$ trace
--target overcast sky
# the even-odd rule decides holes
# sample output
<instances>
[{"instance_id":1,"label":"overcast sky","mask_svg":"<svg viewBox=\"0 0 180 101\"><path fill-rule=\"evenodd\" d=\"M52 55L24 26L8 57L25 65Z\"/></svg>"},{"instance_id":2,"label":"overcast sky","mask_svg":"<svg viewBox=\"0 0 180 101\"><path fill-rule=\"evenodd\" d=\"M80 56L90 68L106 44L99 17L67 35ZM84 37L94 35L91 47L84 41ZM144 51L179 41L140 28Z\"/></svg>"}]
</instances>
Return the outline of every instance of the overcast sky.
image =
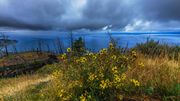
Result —
<instances>
[{"instance_id":1,"label":"overcast sky","mask_svg":"<svg viewBox=\"0 0 180 101\"><path fill-rule=\"evenodd\" d=\"M113 30L128 31L142 31L165 30L180 30L180 0L0 0L0 28L3 29L11 28L16 29L42 30L67 30L88 29L93 30L106 29L105 25L106 26L111 25Z\"/></svg>"}]
</instances>

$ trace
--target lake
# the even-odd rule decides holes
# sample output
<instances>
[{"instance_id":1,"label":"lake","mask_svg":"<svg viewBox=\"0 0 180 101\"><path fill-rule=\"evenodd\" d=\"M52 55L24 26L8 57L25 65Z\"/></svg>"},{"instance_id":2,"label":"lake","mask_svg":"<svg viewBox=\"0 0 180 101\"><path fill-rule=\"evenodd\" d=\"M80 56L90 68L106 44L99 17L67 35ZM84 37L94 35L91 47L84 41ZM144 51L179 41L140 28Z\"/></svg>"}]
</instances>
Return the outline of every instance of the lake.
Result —
<instances>
[{"instance_id":1,"label":"lake","mask_svg":"<svg viewBox=\"0 0 180 101\"><path fill-rule=\"evenodd\" d=\"M17 40L18 42L16 45L17 49L19 52L37 48L39 40L43 43L43 46L42 46L44 50L47 50L47 46L48 48L49 46L51 51L55 51L57 48L56 44L55 46L56 41L55 40L59 39L62 43L64 47L64 49L71 46L70 45L71 41L70 40L70 34L67 33L69 32L50 31L13 31L7 32L2 32L6 35L8 35L10 39ZM160 41L162 43L166 43L172 45L180 45L180 32L130 32L132 33L124 32L111 32L112 37L116 40L119 46L124 47L133 47L138 43L142 43L146 42L147 38L148 38ZM110 40L109 35L105 32L74 32L73 35L73 39L78 39L76 38L82 37L86 44L85 43L86 47L87 48L94 52L98 51L100 49L105 48L107 47ZM9 50L13 50L12 46L9 46Z\"/></svg>"}]
</instances>

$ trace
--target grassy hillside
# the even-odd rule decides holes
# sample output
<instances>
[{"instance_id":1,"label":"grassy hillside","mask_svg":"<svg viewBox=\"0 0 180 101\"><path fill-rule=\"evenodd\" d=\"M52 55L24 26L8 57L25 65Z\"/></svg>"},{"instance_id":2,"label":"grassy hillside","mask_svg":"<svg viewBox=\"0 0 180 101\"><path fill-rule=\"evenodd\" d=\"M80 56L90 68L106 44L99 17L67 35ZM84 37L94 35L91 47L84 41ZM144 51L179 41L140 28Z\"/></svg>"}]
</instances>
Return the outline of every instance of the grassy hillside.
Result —
<instances>
[{"instance_id":1,"label":"grassy hillside","mask_svg":"<svg viewBox=\"0 0 180 101\"><path fill-rule=\"evenodd\" d=\"M108 48L100 50L98 53L88 53L81 55L76 55L74 51L69 48L67 49L67 53L62 55L58 56L60 62L51 65L47 65L37 71L38 76L34 78L31 84L27 86L25 86L23 90L20 90L16 93L7 95L1 98L3 100L7 100L20 101L18 100L27 101L90 101L152 101L179 101L180 97L180 60L177 58L170 58L171 54L161 55L157 54L152 56L151 53L147 53L141 52L146 48L136 48L132 50L131 49L124 52L121 51L121 49L117 48L111 43ZM4 88L5 84L14 80L15 85L22 81L24 77L19 77L20 81L13 79L2 79L0 85L1 85L0 90ZM30 80L34 77L30 78L28 77L26 81ZM145 43L144 45L150 43ZM159 48L156 49L159 50Z\"/></svg>"}]
</instances>

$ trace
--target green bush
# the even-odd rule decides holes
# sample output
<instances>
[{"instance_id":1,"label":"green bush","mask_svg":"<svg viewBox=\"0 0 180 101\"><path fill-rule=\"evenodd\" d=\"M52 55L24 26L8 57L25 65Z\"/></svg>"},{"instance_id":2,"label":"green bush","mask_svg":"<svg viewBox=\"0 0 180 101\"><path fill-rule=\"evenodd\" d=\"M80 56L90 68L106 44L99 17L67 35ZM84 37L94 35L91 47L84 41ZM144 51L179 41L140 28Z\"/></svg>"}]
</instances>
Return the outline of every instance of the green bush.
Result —
<instances>
[{"instance_id":1,"label":"green bush","mask_svg":"<svg viewBox=\"0 0 180 101\"><path fill-rule=\"evenodd\" d=\"M85 47L85 42L84 44L83 40L81 36L80 38L74 41L72 47L73 52L74 50L74 55L81 56L86 52Z\"/></svg>"}]
</instances>

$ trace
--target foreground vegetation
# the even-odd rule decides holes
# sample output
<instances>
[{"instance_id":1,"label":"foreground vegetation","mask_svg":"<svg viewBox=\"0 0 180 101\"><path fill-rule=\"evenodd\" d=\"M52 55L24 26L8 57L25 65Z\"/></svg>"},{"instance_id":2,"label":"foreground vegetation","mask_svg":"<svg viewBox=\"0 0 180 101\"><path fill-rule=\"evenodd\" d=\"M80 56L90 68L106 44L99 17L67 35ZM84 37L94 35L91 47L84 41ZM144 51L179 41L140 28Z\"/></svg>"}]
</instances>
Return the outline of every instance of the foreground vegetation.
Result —
<instances>
[{"instance_id":1,"label":"foreground vegetation","mask_svg":"<svg viewBox=\"0 0 180 101\"><path fill-rule=\"evenodd\" d=\"M47 101L120 101L125 100L123 101L133 100L138 101L143 100L160 101L178 101L180 98L180 62L178 58L180 52L176 51L170 51L178 54L174 55L166 53L166 55L161 55L168 48L164 48L163 51L157 54L149 53L153 48L155 51L163 49L156 46L160 46L160 44L153 41L149 41L144 44L139 44L136 48L127 50L125 52L118 48L114 44L110 43L108 48L100 50L98 53L85 53L84 48L76 46L81 49L74 49L68 48L67 53L62 55L58 56L59 62L51 65L47 65L41 69L36 72L41 77L49 75L50 79L48 82L40 82L37 84L29 87L25 90L13 95L3 97L2 100L10 100L17 101L22 100L24 101L29 100L34 101L38 100ZM76 50L82 50L78 54ZM172 56L176 56L176 58L172 58ZM146 50L150 48L149 52Z\"/></svg>"}]
</instances>

